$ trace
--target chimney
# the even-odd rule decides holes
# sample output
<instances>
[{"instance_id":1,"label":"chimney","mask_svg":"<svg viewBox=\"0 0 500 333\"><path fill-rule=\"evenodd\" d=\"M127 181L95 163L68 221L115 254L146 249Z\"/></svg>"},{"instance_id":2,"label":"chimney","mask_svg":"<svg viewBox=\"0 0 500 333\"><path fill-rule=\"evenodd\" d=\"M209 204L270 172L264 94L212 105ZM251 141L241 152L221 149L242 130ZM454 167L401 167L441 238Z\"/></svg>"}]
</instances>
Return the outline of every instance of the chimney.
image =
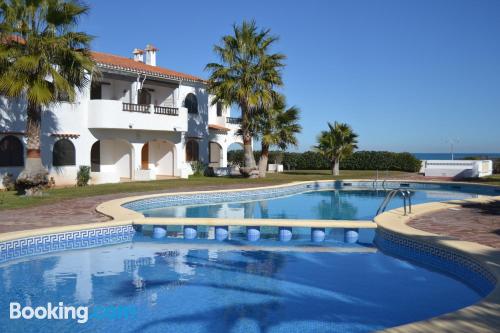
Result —
<instances>
[{"instance_id":1,"label":"chimney","mask_svg":"<svg viewBox=\"0 0 500 333\"><path fill-rule=\"evenodd\" d=\"M140 62L144 62L143 57L144 51L140 49L136 48L133 51L133 57L134 61Z\"/></svg>"},{"instance_id":2,"label":"chimney","mask_svg":"<svg viewBox=\"0 0 500 333\"><path fill-rule=\"evenodd\" d=\"M157 48L150 44L148 44L145 49L146 53L146 64L153 66L156 66L156 53L158 50Z\"/></svg>"}]
</instances>

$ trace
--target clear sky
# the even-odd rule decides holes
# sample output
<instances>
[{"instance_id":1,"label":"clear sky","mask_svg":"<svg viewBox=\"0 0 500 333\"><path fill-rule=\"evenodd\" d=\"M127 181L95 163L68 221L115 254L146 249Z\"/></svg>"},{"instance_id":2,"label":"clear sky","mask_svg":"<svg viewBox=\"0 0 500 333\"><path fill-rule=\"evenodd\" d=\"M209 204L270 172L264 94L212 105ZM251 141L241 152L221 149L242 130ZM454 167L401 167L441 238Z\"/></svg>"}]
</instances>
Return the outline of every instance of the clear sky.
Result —
<instances>
[{"instance_id":1,"label":"clear sky","mask_svg":"<svg viewBox=\"0 0 500 333\"><path fill-rule=\"evenodd\" d=\"M420 152L448 152L447 138L459 139L456 152L500 152L500 0L412 0L274 1L270 0L226 1L95 0L86 2L91 6L91 14L81 22L82 29L96 36L92 49L129 56L134 47L143 48L150 42L159 48L157 65L205 77L209 74L203 71L206 63L216 60L212 48L224 34L230 33L232 24L254 18L259 26L269 28L281 39L274 49L287 55L283 90L290 104L300 106L302 128L299 150L307 150L312 146L319 131L326 128L326 122L335 120L349 123L359 135L360 149Z\"/></svg>"}]
</instances>

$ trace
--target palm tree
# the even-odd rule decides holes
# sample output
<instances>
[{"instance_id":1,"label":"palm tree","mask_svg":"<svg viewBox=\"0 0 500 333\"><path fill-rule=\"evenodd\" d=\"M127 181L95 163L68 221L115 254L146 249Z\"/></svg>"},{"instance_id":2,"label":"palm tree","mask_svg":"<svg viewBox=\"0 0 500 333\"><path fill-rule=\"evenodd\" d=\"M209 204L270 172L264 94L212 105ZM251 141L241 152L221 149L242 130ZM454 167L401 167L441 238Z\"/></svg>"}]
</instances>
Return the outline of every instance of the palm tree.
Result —
<instances>
[{"instance_id":1,"label":"palm tree","mask_svg":"<svg viewBox=\"0 0 500 333\"><path fill-rule=\"evenodd\" d=\"M270 53L270 47L277 41L277 37L270 35L270 30L258 30L255 21L248 22L244 21L241 25L233 25L233 35L227 35L222 38L221 45L214 46L214 51L220 59L221 63L210 63L205 67L210 73L208 84L208 89L215 97L211 103L215 104L219 102L226 106L238 105L242 114L241 132L243 138L245 167L243 171L250 175L252 170L255 170L256 166L252 148L252 138L255 134L252 125L252 120L258 110L267 110L273 101L273 88L277 87L282 85L281 70L285 56L279 53Z\"/></svg>"},{"instance_id":2,"label":"palm tree","mask_svg":"<svg viewBox=\"0 0 500 333\"><path fill-rule=\"evenodd\" d=\"M0 93L8 98L22 98L26 100L27 118L26 122L27 156L25 168L17 179L21 187L26 188L42 185L47 182L47 172L42 164L40 156L41 121L43 110L63 100L74 101L76 93L87 86L94 66L89 47L92 37L82 32L75 31L79 18L88 12L88 7L77 0L0 0Z\"/></svg>"},{"instance_id":3,"label":"palm tree","mask_svg":"<svg viewBox=\"0 0 500 333\"><path fill-rule=\"evenodd\" d=\"M258 130L261 141L261 155L259 161L259 177L265 177L269 158L269 150L271 146L276 146L283 150L287 149L288 146L292 145L296 146L298 141L295 135L301 131L301 126L298 124L300 109L294 106L293 106L286 110L286 101L283 95L277 95L271 109L267 112L262 112L258 118Z\"/></svg>"},{"instance_id":4,"label":"palm tree","mask_svg":"<svg viewBox=\"0 0 500 333\"><path fill-rule=\"evenodd\" d=\"M357 139L358 135L352 131L352 129L348 124L335 122L334 125L328 123L329 130L326 131L322 131L318 138L318 145L314 148L329 160L331 164L332 175L337 176L339 175L339 165L341 160L352 154L355 149L357 149Z\"/></svg>"}]
</instances>

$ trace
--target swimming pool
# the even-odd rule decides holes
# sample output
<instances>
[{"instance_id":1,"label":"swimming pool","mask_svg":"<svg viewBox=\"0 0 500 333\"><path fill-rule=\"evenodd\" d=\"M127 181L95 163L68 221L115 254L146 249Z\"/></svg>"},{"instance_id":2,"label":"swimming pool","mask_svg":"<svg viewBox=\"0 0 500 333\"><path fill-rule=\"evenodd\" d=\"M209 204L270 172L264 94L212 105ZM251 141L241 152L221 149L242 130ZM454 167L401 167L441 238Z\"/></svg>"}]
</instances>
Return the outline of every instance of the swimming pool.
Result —
<instances>
[{"instance_id":1,"label":"swimming pool","mask_svg":"<svg viewBox=\"0 0 500 333\"><path fill-rule=\"evenodd\" d=\"M42 331L105 332L113 330L131 332L368 332L426 319L475 304L495 289L497 277L479 261L449 248L377 227L376 223L359 219L371 218L387 191L392 188L411 189L414 203L474 198L484 195L498 195L500 191L494 187L387 182L381 190L371 182L310 182L250 190L219 191L146 196L139 198L118 199L99 206L98 210L119 220L0 241L0 308L6 314L13 301L24 307L45 306L49 303L69 307L87 309L87 318L83 324L76 320L9 320L7 316L0 316L1 332L38 332ZM218 213L208 217L214 206L234 206L244 212L247 203L253 203L259 213L234 218ZM174 218L142 215L171 208L181 210ZM320 228L320 224L331 224L335 216L343 219L335 226ZM320 229L327 235L319 240L311 236ZM293 232L293 237L281 238L283 229ZM259 226L259 237L249 237L255 226ZM390 208L401 206L401 199L396 197ZM225 237L217 237L217 228L227 231ZM359 225L360 229L346 228L345 223ZM313 226L296 226L302 219ZM346 235L356 230L355 242ZM154 231L156 227L166 232L157 235ZM189 207L194 207L193 213L185 214ZM288 214L280 217L280 211Z\"/></svg>"},{"instance_id":2,"label":"swimming pool","mask_svg":"<svg viewBox=\"0 0 500 333\"><path fill-rule=\"evenodd\" d=\"M59 252L6 263L0 266L0 307L5 313L12 301L34 307L61 302L66 306L88 306L88 321L79 324L76 320L10 320L4 315L0 316L1 332L40 332L44 331L79 332L295 332L368 332L427 318L458 309L476 302L484 295L458 280L424 267L384 254L373 247L355 246L332 242L321 245L293 241L284 245L274 241L247 242L243 239L222 243L206 240L187 241L180 239L155 240L137 233L129 242L101 247Z\"/></svg>"},{"instance_id":3,"label":"swimming pool","mask_svg":"<svg viewBox=\"0 0 500 333\"><path fill-rule=\"evenodd\" d=\"M169 217L210 218L278 219L303 219L326 220L366 220L373 219L377 211L389 190L377 189L362 189L323 189L311 191L300 192L296 194L267 198L238 201L230 201L221 203L203 204L174 205L165 207L141 209L137 210L146 217ZM412 203L417 204L432 202L476 198L478 194L447 190L415 190L410 192ZM389 203L388 209L400 208L404 202L400 194Z\"/></svg>"}]
</instances>

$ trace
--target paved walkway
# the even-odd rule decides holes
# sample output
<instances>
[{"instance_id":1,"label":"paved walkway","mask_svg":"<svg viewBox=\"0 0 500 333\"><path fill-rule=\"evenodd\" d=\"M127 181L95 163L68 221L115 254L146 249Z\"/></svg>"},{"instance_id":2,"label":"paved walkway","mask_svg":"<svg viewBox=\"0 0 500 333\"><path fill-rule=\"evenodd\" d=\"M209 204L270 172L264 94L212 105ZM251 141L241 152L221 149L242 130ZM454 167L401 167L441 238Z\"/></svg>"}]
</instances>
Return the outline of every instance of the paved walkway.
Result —
<instances>
[{"instance_id":1,"label":"paved walkway","mask_svg":"<svg viewBox=\"0 0 500 333\"><path fill-rule=\"evenodd\" d=\"M472 204L458 205L456 207L431 213L415 218L410 221L409 225L415 228L425 231L452 237L457 239L475 242L495 248L500 248L500 201L496 201L490 204Z\"/></svg>"}]
</instances>

